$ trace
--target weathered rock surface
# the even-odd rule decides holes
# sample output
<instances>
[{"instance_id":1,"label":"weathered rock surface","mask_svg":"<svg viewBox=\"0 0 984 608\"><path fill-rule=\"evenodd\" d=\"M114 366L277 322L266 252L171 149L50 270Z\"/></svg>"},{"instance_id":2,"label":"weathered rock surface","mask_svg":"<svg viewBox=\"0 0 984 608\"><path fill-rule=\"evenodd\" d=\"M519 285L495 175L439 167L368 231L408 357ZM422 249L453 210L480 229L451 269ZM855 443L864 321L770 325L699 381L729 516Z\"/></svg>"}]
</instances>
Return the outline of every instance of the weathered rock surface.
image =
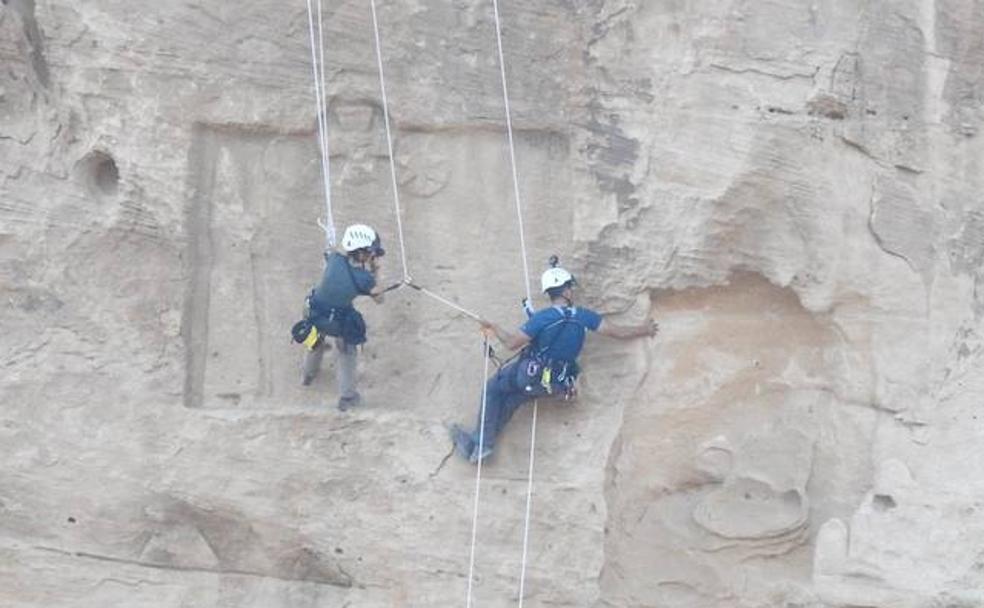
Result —
<instances>
[{"instance_id":1,"label":"weathered rock surface","mask_svg":"<svg viewBox=\"0 0 984 608\"><path fill-rule=\"evenodd\" d=\"M590 340L579 402L539 407L535 492L525 606L665 607L984 606L984 474L982 469L984 186L984 5L976 0L706 2L595 0L500 4L531 271L555 252L581 277L583 301L619 323L655 316L663 330L656 342ZM372 331L361 359L362 409L337 413L331 368L311 388L298 385L299 352L286 335L321 265L321 192L305 4L255 0L233 3L3 0L0 14L0 606L89 606L458 606L466 594L474 469L451 456L444 423L474 419L483 360L472 322L411 290L394 291L383 306L363 305ZM525 293L490 2L378 3L409 270L416 281L498 321L518 324ZM334 212L339 225L360 219L378 226L389 246L385 281L402 276L368 3L332 0L325 5ZM530 412L520 411L483 474L475 605L515 605L522 545Z\"/></svg>"}]
</instances>

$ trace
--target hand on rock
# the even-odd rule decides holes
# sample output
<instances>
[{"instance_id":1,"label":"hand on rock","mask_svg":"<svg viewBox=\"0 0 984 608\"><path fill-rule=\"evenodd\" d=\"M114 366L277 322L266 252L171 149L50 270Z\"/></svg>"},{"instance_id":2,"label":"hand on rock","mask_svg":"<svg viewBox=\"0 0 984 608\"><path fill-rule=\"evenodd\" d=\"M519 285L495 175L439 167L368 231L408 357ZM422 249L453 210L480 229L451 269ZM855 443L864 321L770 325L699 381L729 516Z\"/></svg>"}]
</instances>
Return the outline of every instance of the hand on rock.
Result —
<instances>
[{"instance_id":1,"label":"hand on rock","mask_svg":"<svg viewBox=\"0 0 984 608\"><path fill-rule=\"evenodd\" d=\"M656 336L659 332L659 324L654 320L650 320L650 324L648 330L648 337L652 338Z\"/></svg>"}]
</instances>

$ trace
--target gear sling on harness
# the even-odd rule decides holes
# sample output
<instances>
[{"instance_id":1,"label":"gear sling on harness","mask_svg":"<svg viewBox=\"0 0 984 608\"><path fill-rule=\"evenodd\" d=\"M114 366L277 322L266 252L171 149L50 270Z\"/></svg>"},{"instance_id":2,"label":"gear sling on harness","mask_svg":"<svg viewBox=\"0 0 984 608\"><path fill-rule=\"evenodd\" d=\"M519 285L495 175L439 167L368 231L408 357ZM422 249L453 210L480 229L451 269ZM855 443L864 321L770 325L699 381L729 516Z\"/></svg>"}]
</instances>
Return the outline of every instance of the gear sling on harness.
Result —
<instances>
[{"instance_id":1,"label":"gear sling on harness","mask_svg":"<svg viewBox=\"0 0 984 608\"><path fill-rule=\"evenodd\" d=\"M306 298L307 311L303 320L296 323L292 329L293 339L313 350L328 337L342 338L346 343L355 346L366 343L366 326L363 316L351 305L340 307L319 307L314 299L314 289ZM357 292L363 295L369 295L367 292L360 290L349 263L346 259L345 265L350 281ZM329 256L325 253L326 261Z\"/></svg>"},{"instance_id":2,"label":"gear sling on harness","mask_svg":"<svg viewBox=\"0 0 984 608\"><path fill-rule=\"evenodd\" d=\"M584 326L573 317L571 309L565 309L561 312L563 317L543 328L534 339L532 343L519 353L518 361L511 379L514 388L525 393L534 393L542 389L548 394L552 394L556 385L563 389L565 398L573 397L576 379L579 373L579 368L576 361L549 358L547 354L568 327L572 325L584 330ZM539 339L546 331L559 325L560 326L546 345L539 346ZM503 370L508 368L504 365Z\"/></svg>"}]
</instances>

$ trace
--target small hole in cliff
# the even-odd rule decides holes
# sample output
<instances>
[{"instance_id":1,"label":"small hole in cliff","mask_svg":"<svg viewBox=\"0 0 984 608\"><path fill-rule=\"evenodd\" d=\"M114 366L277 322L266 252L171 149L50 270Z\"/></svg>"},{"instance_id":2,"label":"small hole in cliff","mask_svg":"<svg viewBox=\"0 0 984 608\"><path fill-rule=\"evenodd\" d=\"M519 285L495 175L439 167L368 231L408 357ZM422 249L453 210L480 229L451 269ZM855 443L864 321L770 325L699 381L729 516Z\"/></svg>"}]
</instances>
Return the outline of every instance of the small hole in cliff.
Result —
<instances>
[{"instance_id":1,"label":"small hole in cliff","mask_svg":"<svg viewBox=\"0 0 984 608\"><path fill-rule=\"evenodd\" d=\"M73 517L71 517L71 516L67 518L68 523L72 523L72 524L76 523L77 520Z\"/></svg>"},{"instance_id":2,"label":"small hole in cliff","mask_svg":"<svg viewBox=\"0 0 984 608\"><path fill-rule=\"evenodd\" d=\"M93 176L94 184L102 194L114 195L118 192L119 180L119 174L117 166L114 160L110 157L106 157L98 162L93 171Z\"/></svg>"},{"instance_id":3,"label":"small hole in cliff","mask_svg":"<svg viewBox=\"0 0 984 608\"><path fill-rule=\"evenodd\" d=\"M877 511L885 511L893 509L897 506L897 504L893 497L889 495L879 494L875 494L872 500L873 506Z\"/></svg>"},{"instance_id":4,"label":"small hole in cliff","mask_svg":"<svg viewBox=\"0 0 984 608\"><path fill-rule=\"evenodd\" d=\"M93 151L83 158L77 166L77 171L92 195L101 198L114 196L118 193L120 177L118 167L113 157L103 151Z\"/></svg>"}]
</instances>

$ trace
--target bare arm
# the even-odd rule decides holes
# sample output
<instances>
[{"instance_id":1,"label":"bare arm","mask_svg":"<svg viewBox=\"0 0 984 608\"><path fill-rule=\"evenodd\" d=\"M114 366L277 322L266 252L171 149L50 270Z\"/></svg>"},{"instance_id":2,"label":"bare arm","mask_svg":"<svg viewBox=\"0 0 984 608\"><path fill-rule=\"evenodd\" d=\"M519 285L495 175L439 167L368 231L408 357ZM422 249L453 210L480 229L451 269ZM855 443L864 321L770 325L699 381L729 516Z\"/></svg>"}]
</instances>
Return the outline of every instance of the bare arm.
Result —
<instances>
[{"instance_id":1,"label":"bare arm","mask_svg":"<svg viewBox=\"0 0 984 608\"><path fill-rule=\"evenodd\" d=\"M645 337L654 337L659 332L659 325L654 320L650 319L641 324L630 326L621 326L612 324L606 321L602 323L597 332L598 334L609 337L622 340L626 340Z\"/></svg>"},{"instance_id":2,"label":"bare arm","mask_svg":"<svg viewBox=\"0 0 984 608\"><path fill-rule=\"evenodd\" d=\"M479 322L481 323L483 330L489 331L495 335L505 347L511 350L517 350L529 343L531 339L528 335L521 331L514 333L508 331L496 324L483 320Z\"/></svg>"}]
</instances>

